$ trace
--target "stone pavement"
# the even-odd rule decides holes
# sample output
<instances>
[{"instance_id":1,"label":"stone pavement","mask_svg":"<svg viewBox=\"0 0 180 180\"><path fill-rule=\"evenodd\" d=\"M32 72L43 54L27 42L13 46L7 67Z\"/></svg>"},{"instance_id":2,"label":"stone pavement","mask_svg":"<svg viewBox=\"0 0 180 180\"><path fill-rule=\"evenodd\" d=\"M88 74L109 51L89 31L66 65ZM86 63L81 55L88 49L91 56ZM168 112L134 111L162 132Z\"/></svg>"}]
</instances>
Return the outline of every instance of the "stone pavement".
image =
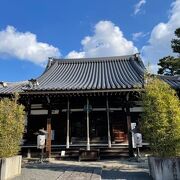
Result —
<instances>
[{"instance_id":1,"label":"stone pavement","mask_svg":"<svg viewBox=\"0 0 180 180\"><path fill-rule=\"evenodd\" d=\"M33 164L24 165L26 166L22 169L22 173L21 176L15 178L12 180L66 180L64 179L72 180L70 179L77 180L88 180L93 179L97 180L101 179L101 168L97 167L88 167L76 166L72 165L56 164L55 165L50 163L51 164L37 164L31 165Z\"/></svg>"},{"instance_id":2,"label":"stone pavement","mask_svg":"<svg viewBox=\"0 0 180 180\"><path fill-rule=\"evenodd\" d=\"M23 164L22 172L21 176L15 178L12 180L59 180L61 179L66 180L64 179L73 180L93 180L108 179L131 180L151 180L151 179L148 172L147 166L147 162L140 163L134 162L115 160L102 160L95 162L89 162L67 161L58 161L52 160L48 163L46 163L40 164L36 162L27 163Z\"/></svg>"}]
</instances>

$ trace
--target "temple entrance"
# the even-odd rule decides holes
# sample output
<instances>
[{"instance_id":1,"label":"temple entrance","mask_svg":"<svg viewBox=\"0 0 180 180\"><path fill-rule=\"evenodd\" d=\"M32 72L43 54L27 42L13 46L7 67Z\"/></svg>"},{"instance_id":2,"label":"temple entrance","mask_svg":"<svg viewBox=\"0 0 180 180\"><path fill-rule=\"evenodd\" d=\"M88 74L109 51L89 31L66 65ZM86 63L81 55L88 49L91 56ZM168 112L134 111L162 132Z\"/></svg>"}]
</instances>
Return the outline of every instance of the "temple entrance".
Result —
<instances>
[{"instance_id":1,"label":"temple entrance","mask_svg":"<svg viewBox=\"0 0 180 180\"><path fill-rule=\"evenodd\" d=\"M94 111L90 113L90 137L91 143L107 143L107 116L105 111Z\"/></svg>"},{"instance_id":2,"label":"temple entrance","mask_svg":"<svg viewBox=\"0 0 180 180\"><path fill-rule=\"evenodd\" d=\"M105 111L91 111L89 114L89 129L90 143L93 144L107 144L108 136L107 114L107 112ZM82 111L78 112L72 112L70 116L70 143L75 144L86 144L87 142L87 116L86 112ZM114 111L110 113L110 127L111 139L112 143L117 143L115 144L122 143L126 143L127 141L127 127L126 118L123 112L121 111Z\"/></svg>"},{"instance_id":3,"label":"temple entrance","mask_svg":"<svg viewBox=\"0 0 180 180\"><path fill-rule=\"evenodd\" d=\"M111 136L112 140L112 143L123 143L127 142L127 127L126 118L122 111L116 111L110 114L111 120L111 126L112 138Z\"/></svg>"},{"instance_id":4,"label":"temple entrance","mask_svg":"<svg viewBox=\"0 0 180 180\"><path fill-rule=\"evenodd\" d=\"M89 127L90 143L95 144L99 144L106 143L107 145L107 118L106 111L93 111L89 113ZM82 111L83 112L75 112L71 113L70 122L70 134L71 140L70 140L72 144L86 144L87 140L87 116L86 112Z\"/></svg>"},{"instance_id":5,"label":"temple entrance","mask_svg":"<svg viewBox=\"0 0 180 180\"><path fill-rule=\"evenodd\" d=\"M66 112L60 112L59 116L57 116L56 120L54 117L52 120L52 130L56 130L54 132L54 140L55 138L54 144L56 144L65 145L66 143L67 126L67 123L66 125L67 121Z\"/></svg>"},{"instance_id":6,"label":"temple entrance","mask_svg":"<svg viewBox=\"0 0 180 180\"><path fill-rule=\"evenodd\" d=\"M85 143L86 141L87 134L86 129L86 113L82 112L73 112L71 115L70 125L70 129L71 143L74 144Z\"/></svg>"}]
</instances>

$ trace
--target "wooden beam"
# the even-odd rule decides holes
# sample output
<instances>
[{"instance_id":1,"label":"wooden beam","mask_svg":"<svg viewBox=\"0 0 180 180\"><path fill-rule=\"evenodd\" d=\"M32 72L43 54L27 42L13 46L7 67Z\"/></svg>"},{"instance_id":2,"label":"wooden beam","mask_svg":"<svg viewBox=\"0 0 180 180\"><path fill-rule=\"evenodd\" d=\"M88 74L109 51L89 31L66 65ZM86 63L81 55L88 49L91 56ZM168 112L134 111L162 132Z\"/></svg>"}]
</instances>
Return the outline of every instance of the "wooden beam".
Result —
<instances>
[{"instance_id":1,"label":"wooden beam","mask_svg":"<svg viewBox=\"0 0 180 180\"><path fill-rule=\"evenodd\" d=\"M27 126L25 127L26 129L26 133L29 134L29 121L31 109L31 103L29 98L27 101L27 103L25 109L26 107L25 111L27 112Z\"/></svg>"},{"instance_id":2,"label":"wooden beam","mask_svg":"<svg viewBox=\"0 0 180 180\"><path fill-rule=\"evenodd\" d=\"M68 150L69 146L69 133L70 135L69 130L70 121L69 123L70 119L69 121L70 108L69 97L67 100L67 129L66 142L66 147Z\"/></svg>"},{"instance_id":3,"label":"wooden beam","mask_svg":"<svg viewBox=\"0 0 180 180\"><path fill-rule=\"evenodd\" d=\"M111 140L110 127L110 118L109 113L110 111L109 106L108 95L106 98L106 105L107 119L108 133L108 147L111 148Z\"/></svg>"},{"instance_id":4,"label":"wooden beam","mask_svg":"<svg viewBox=\"0 0 180 180\"><path fill-rule=\"evenodd\" d=\"M87 96L87 150L90 150L90 143L89 130L89 99Z\"/></svg>"},{"instance_id":5,"label":"wooden beam","mask_svg":"<svg viewBox=\"0 0 180 180\"><path fill-rule=\"evenodd\" d=\"M51 115L52 117L51 112L51 108L50 104L48 110L47 125L47 134L48 132L47 136L46 147L47 157L50 158L51 156Z\"/></svg>"},{"instance_id":6,"label":"wooden beam","mask_svg":"<svg viewBox=\"0 0 180 180\"><path fill-rule=\"evenodd\" d=\"M129 151L129 157L134 157L133 149L132 140L131 126L131 122L130 107L128 106L126 106L126 116L127 122L128 136L128 141L129 147L128 145Z\"/></svg>"},{"instance_id":7,"label":"wooden beam","mask_svg":"<svg viewBox=\"0 0 180 180\"><path fill-rule=\"evenodd\" d=\"M134 91L139 92L144 92L144 89L142 88L136 88L138 89L133 88L131 89L115 89L107 90L109 89L101 90L79 90L73 91L75 90L63 91L56 91L58 90L52 91L30 91L22 92L18 93L21 95L25 94L26 95L41 94L45 95L54 94L64 94L71 95L73 93L79 93L83 94L88 93L86 94L93 93L101 93L105 92L103 93L118 92L130 92Z\"/></svg>"}]
</instances>

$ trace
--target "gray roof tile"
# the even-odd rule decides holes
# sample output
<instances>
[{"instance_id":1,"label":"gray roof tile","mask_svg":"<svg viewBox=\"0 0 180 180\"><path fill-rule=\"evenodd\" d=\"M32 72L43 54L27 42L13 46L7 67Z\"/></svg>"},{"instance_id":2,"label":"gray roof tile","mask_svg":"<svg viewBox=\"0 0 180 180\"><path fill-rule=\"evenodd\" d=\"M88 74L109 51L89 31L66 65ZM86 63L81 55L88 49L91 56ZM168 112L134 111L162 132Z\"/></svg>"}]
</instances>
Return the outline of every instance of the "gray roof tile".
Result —
<instances>
[{"instance_id":1,"label":"gray roof tile","mask_svg":"<svg viewBox=\"0 0 180 180\"><path fill-rule=\"evenodd\" d=\"M180 76L179 75L175 76L158 76L172 87L177 90L180 90Z\"/></svg>"},{"instance_id":2,"label":"gray roof tile","mask_svg":"<svg viewBox=\"0 0 180 180\"><path fill-rule=\"evenodd\" d=\"M51 59L52 63L39 78L37 78L39 85L33 88L26 88L23 90L30 91L45 91L58 90L62 91L81 90L102 90L119 89L123 89L142 88L143 84L144 66L141 60L134 55L130 56L109 57L101 58L94 58L74 59L70 59L66 60L62 59Z\"/></svg>"},{"instance_id":3,"label":"gray roof tile","mask_svg":"<svg viewBox=\"0 0 180 180\"><path fill-rule=\"evenodd\" d=\"M22 81L18 82L9 82L5 83L8 85L5 87L3 87L2 83L0 86L0 94L11 94L17 92L18 92L18 93L23 91L22 88L28 84L28 81Z\"/></svg>"},{"instance_id":4,"label":"gray roof tile","mask_svg":"<svg viewBox=\"0 0 180 180\"><path fill-rule=\"evenodd\" d=\"M94 90L92 91L101 90L132 89L143 88L143 77L145 68L142 62L139 58L134 55L130 55L128 56L105 57L97 58L93 58L71 59L50 59L46 68L43 74L39 77L37 79L39 85L33 87L29 85L28 81L13 83L8 83L7 87L0 86L0 94L6 94L15 92L32 91L85 91Z\"/></svg>"}]
</instances>

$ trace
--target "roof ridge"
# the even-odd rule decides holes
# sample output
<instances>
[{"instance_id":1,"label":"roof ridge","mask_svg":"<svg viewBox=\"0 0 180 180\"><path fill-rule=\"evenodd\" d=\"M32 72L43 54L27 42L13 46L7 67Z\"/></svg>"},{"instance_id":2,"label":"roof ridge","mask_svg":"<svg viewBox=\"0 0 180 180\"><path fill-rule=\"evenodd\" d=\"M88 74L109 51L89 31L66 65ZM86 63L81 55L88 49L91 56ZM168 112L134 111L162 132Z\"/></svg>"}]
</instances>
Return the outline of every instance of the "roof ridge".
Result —
<instances>
[{"instance_id":1,"label":"roof ridge","mask_svg":"<svg viewBox=\"0 0 180 180\"><path fill-rule=\"evenodd\" d=\"M132 54L132 55L116 56L100 57L84 58L53 58L52 56L51 60L56 61L58 61L58 63L66 63L73 62L71 63L78 62L76 63L81 62L98 62L105 61L120 60L129 60L131 58L137 58L136 55L138 54Z\"/></svg>"},{"instance_id":2,"label":"roof ridge","mask_svg":"<svg viewBox=\"0 0 180 180\"><path fill-rule=\"evenodd\" d=\"M14 81L16 82L8 81L0 81L6 83L7 83L11 85L12 84L13 85L14 84L18 84L27 83L28 81L29 80L25 80L23 81Z\"/></svg>"}]
</instances>

